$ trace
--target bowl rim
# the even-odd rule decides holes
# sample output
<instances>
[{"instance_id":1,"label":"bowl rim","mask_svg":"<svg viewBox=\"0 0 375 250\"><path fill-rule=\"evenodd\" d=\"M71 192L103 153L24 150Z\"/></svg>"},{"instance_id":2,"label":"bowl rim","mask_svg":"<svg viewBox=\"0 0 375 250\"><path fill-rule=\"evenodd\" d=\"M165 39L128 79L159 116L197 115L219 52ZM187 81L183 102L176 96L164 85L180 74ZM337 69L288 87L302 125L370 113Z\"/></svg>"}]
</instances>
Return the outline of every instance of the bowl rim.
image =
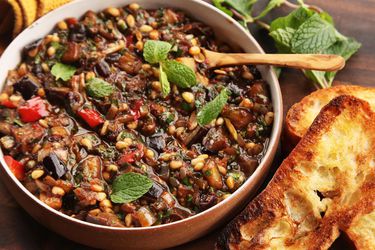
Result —
<instances>
[{"instance_id":1,"label":"bowl rim","mask_svg":"<svg viewBox=\"0 0 375 250\"><path fill-rule=\"evenodd\" d=\"M240 192L245 192L246 185L249 185L254 179L260 175L267 175L270 167L268 165L272 164L274 156L277 150L282 129L283 113L283 103L281 91L279 83L275 73L273 67L267 66L276 91L275 92L276 96L271 96L273 103L273 110L275 114L271 135L269 139L267 147L259 165L250 177L248 177L242 186L224 200L208 209L187 218L166 224L144 227L134 227L130 228L124 227L114 227L96 224L74 218L63 213L48 206L31 193L26 188L11 172L4 159L4 155L2 150L0 147L0 159L1 167L17 187L37 204L57 216L68 221L79 224L83 226L112 231L121 231L125 232L130 231L152 231L160 229L165 229L187 223L209 214L213 211L221 209L222 207L236 199ZM223 12L217 9L213 5L201 0L183 0L185 1L189 1L214 11L216 15L218 15L225 20L236 26L236 28L240 29L261 53L265 53L261 46L251 34L247 31L236 21L234 19ZM11 48L12 43L21 39L23 34L34 27L42 23L48 22L50 16L54 15L57 12L63 12L70 13L66 10L86 0L76 0L62 6L53 10L36 21L30 26L21 32L8 46L3 55L7 53Z\"/></svg>"}]
</instances>

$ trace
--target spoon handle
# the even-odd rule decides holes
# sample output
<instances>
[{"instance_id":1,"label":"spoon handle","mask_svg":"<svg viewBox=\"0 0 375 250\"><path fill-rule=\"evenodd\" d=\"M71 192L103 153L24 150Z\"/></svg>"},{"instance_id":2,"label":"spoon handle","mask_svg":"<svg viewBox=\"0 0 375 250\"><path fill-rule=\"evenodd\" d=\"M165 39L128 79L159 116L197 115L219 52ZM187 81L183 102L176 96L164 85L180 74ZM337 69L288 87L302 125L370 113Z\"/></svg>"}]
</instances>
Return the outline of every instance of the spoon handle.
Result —
<instances>
[{"instance_id":1,"label":"spoon handle","mask_svg":"<svg viewBox=\"0 0 375 250\"><path fill-rule=\"evenodd\" d=\"M341 69L345 66L345 61L342 57L337 55L317 54L262 54L240 53L219 53L211 51L205 50L204 49L204 53L208 62L208 67L211 68L224 66L228 66L250 64L273 65L275 66L288 67L309 70L332 71L337 71Z\"/></svg>"}]
</instances>

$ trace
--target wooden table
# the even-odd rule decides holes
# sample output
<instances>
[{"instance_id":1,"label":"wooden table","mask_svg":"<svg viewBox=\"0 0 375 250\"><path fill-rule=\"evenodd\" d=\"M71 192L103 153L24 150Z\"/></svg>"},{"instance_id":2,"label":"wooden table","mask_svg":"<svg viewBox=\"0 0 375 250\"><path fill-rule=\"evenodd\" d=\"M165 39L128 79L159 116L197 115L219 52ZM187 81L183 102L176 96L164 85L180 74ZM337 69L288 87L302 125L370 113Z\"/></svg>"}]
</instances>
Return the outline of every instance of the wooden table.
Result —
<instances>
[{"instance_id":1,"label":"wooden table","mask_svg":"<svg viewBox=\"0 0 375 250\"><path fill-rule=\"evenodd\" d=\"M373 45L375 38L375 0L339 0L334 1L324 0L308 0L305 2L319 6L330 13L334 17L337 27L343 34L357 38L363 45L361 49L347 64L346 68L338 74L336 79L340 81L367 86L375 86L375 46ZM34 220L16 203L2 184L0 182L0 249L90 249L63 238L40 225ZM285 70L280 79L280 83L284 100L284 110L287 111L291 105L298 101L304 96L314 90L309 83L300 72L293 70ZM180 247L176 249L212 249L218 232L214 232L200 239ZM268 37L266 32L255 27L251 27L251 31L256 38L267 52L274 52L271 40ZM286 13L289 9L283 8L271 13L271 17L276 17L282 13ZM335 249L343 249L343 241L339 239L335 244ZM278 156L277 162L281 161L281 156Z\"/></svg>"}]
</instances>

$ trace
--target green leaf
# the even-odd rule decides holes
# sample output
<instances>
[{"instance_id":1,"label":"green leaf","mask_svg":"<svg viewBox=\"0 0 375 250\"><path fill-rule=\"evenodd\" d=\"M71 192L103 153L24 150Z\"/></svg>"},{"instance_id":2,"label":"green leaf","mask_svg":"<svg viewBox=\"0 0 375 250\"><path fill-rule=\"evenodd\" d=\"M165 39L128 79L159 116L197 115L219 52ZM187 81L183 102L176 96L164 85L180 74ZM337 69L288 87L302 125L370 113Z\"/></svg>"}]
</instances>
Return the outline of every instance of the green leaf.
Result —
<instances>
[{"instance_id":1,"label":"green leaf","mask_svg":"<svg viewBox=\"0 0 375 250\"><path fill-rule=\"evenodd\" d=\"M137 173L129 172L124 174L123 174L115 179L112 186L112 193L110 197L113 203L128 203L138 199L146 193L153 186L153 181L146 176Z\"/></svg>"},{"instance_id":2,"label":"green leaf","mask_svg":"<svg viewBox=\"0 0 375 250\"><path fill-rule=\"evenodd\" d=\"M217 96L211 101L205 105L204 105L202 109L198 112L197 117L198 124L202 126L209 124L212 120L218 117L228 100L229 96L228 90L227 89L223 89L218 96Z\"/></svg>"},{"instance_id":3,"label":"green leaf","mask_svg":"<svg viewBox=\"0 0 375 250\"><path fill-rule=\"evenodd\" d=\"M253 5L258 1L256 0L220 0L214 2L216 7L217 2L218 4L219 2L220 9L224 8L223 3L234 9L243 16L246 20L247 21L251 21L253 20L251 16L252 9ZM225 9L229 10L228 8ZM228 11L223 11L226 12Z\"/></svg>"},{"instance_id":4,"label":"green leaf","mask_svg":"<svg viewBox=\"0 0 375 250\"><path fill-rule=\"evenodd\" d=\"M278 7L286 1L287 0L270 0L266 7L265 8L258 16L254 18L255 20L258 19L262 18L268 14L271 10L277 7Z\"/></svg>"},{"instance_id":5,"label":"green leaf","mask_svg":"<svg viewBox=\"0 0 375 250\"><path fill-rule=\"evenodd\" d=\"M61 63L55 63L51 70L52 75L54 75L56 79L56 80L61 79L64 81L68 81L74 74L76 72L76 68L74 66L68 65Z\"/></svg>"},{"instance_id":6,"label":"green leaf","mask_svg":"<svg viewBox=\"0 0 375 250\"><path fill-rule=\"evenodd\" d=\"M168 80L173 83L182 88L188 88L193 86L196 85L197 79L196 81L196 76L193 70L187 66L174 60L169 60L171 61L166 61L162 63L162 66L164 71L167 76Z\"/></svg>"},{"instance_id":7,"label":"green leaf","mask_svg":"<svg viewBox=\"0 0 375 250\"><path fill-rule=\"evenodd\" d=\"M233 12L224 6L222 5L225 0L213 0L212 2L216 8L217 7L220 10L227 14L228 15L232 17L233 16Z\"/></svg>"},{"instance_id":8,"label":"green leaf","mask_svg":"<svg viewBox=\"0 0 375 250\"><path fill-rule=\"evenodd\" d=\"M280 54L281 53L291 53L291 41L296 30L292 28L288 27L284 28L286 29L280 29L282 28L273 31L269 34L273 39L275 42L275 44Z\"/></svg>"},{"instance_id":9,"label":"green leaf","mask_svg":"<svg viewBox=\"0 0 375 250\"><path fill-rule=\"evenodd\" d=\"M319 12L320 17L324 20L333 25L334 25L334 22L332 16L328 13L324 11L320 13Z\"/></svg>"},{"instance_id":10,"label":"green leaf","mask_svg":"<svg viewBox=\"0 0 375 250\"><path fill-rule=\"evenodd\" d=\"M285 29L288 27L296 30L307 20L312 16L314 15L314 11L310 10L305 7L300 7L299 9L295 10L288 15L287 16L278 18L271 22L270 27L270 32L274 31L278 29Z\"/></svg>"},{"instance_id":11,"label":"green leaf","mask_svg":"<svg viewBox=\"0 0 375 250\"><path fill-rule=\"evenodd\" d=\"M327 49L326 53L329 54L333 54L340 55L346 60L347 60L354 54L358 51L361 46L361 44L354 39L352 38L346 38L348 39L338 41L330 47ZM336 72L326 72L325 75L327 81L330 85L332 83L334 78L336 74Z\"/></svg>"},{"instance_id":12,"label":"green leaf","mask_svg":"<svg viewBox=\"0 0 375 250\"><path fill-rule=\"evenodd\" d=\"M144 57L147 62L153 64L158 63L163 61L167 58L168 54L172 47L170 43L162 41L148 40L147 40L144 45L143 54Z\"/></svg>"},{"instance_id":13,"label":"green leaf","mask_svg":"<svg viewBox=\"0 0 375 250\"><path fill-rule=\"evenodd\" d=\"M159 80L161 84L162 96L165 97L170 93L170 84L167 77L166 73L163 70L162 65L160 65L160 73Z\"/></svg>"},{"instance_id":14,"label":"green leaf","mask_svg":"<svg viewBox=\"0 0 375 250\"><path fill-rule=\"evenodd\" d=\"M101 98L106 97L112 94L114 90L114 88L112 85L105 81L99 78L92 78L87 82L86 86L86 90L88 95L94 98Z\"/></svg>"},{"instance_id":15,"label":"green leaf","mask_svg":"<svg viewBox=\"0 0 375 250\"><path fill-rule=\"evenodd\" d=\"M291 48L292 52L297 53L321 53L337 41L335 28L330 24L321 18L318 14L314 14L296 30L291 41Z\"/></svg>"}]
</instances>

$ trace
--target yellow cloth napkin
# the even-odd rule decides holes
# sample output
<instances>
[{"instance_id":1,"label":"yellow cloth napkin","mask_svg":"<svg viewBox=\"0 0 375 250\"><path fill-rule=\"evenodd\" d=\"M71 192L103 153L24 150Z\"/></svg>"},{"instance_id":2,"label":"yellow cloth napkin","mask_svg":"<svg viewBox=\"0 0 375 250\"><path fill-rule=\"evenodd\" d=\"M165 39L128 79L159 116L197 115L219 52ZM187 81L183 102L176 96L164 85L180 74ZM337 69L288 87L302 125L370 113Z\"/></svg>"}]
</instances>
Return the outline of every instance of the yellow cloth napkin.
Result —
<instances>
[{"instance_id":1,"label":"yellow cloth napkin","mask_svg":"<svg viewBox=\"0 0 375 250\"><path fill-rule=\"evenodd\" d=\"M0 0L0 56L3 51L10 40L19 34L23 29L27 27L31 24L38 18L42 16L52 10L62 5L71 1L72 0Z\"/></svg>"}]
</instances>

